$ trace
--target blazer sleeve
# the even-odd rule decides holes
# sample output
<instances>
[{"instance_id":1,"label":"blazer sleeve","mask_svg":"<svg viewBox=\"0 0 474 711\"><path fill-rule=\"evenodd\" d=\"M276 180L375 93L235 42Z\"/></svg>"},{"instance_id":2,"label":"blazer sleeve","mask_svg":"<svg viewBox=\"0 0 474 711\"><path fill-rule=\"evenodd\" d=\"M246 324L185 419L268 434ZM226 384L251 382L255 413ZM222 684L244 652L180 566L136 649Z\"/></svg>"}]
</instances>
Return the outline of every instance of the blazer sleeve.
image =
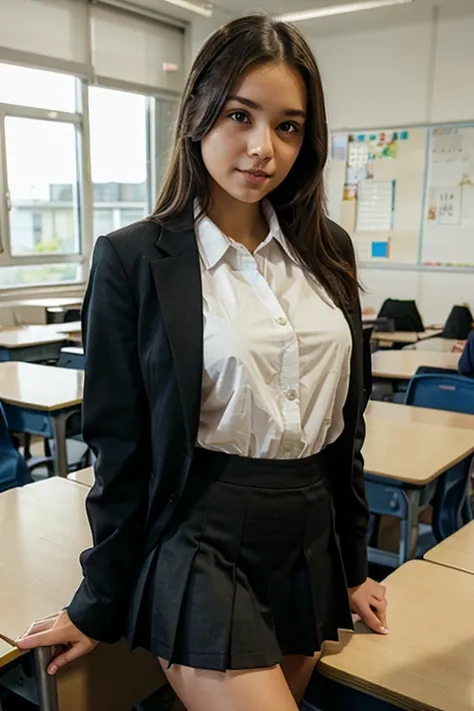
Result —
<instances>
[{"instance_id":1,"label":"blazer sleeve","mask_svg":"<svg viewBox=\"0 0 474 711\"><path fill-rule=\"evenodd\" d=\"M96 640L113 643L124 635L129 599L141 548L143 525L145 520L147 487L151 468L149 425L149 411L139 363L137 343L138 310L122 263L112 242L106 237L100 237L96 244L82 315L86 365L83 404L83 437L95 455L95 483L87 497L86 508L94 546L83 552L80 558L84 578L67 610L73 623L86 635Z\"/></svg>"},{"instance_id":2,"label":"blazer sleeve","mask_svg":"<svg viewBox=\"0 0 474 711\"><path fill-rule=\"evenodd\" d=\"M365 489L364 462L362 451L366 433L364 413L371 394L372 380L370 336L362 337L361 351L362 369L361 386L364 390L360 394L360 405L353 443L346 443L349 450L353 444L353 464L349 487L338 487L334 494L336 514L336 523L348 587L355 587L362 584L368 576L368 565L367 561L369 512ZM346 232L339 228L344 240L341 246L341 253L356 272L356 261L352 241ZM360 332L363 333L361 308L359 301L355 307L356 318L360 320Z\"/></svg>"},{"instance_id":3,"label":"blazer sleeve","mask_svg":"<svg viewBox=\"0 0 474 711\"><path fill-rule=\"evenodd\" d=\"M474 378L474 331L469 334L469 335L462 353L459 362L458 367L460 374L466 377Z\"/></svg>"}]
</instances>

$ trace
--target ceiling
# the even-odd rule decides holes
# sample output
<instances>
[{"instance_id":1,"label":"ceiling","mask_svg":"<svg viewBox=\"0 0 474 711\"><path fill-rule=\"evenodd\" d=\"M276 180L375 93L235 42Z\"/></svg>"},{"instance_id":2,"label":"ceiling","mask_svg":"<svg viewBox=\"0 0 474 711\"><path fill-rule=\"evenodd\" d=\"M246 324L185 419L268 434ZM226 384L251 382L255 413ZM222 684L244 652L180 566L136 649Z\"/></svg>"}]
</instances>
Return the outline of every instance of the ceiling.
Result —
<instances>
[{"instance_id":1,"label":"ceiling","mask_svg":"<svg viewBox=\"0 0 474 711\"><path fill-rule=\"evenodd\" d=\"M341 33L414 22L429 18L433 11L433 6L438 6L443 15L460 15L474 12L474 0L414 0L413 4L403 5L312 20L298 23L299 27L308 35L315 36L322 34ZM129 4L150 8L177 19L208 24L209 31L232 18L253 11L265 11L271 14L278 14L285 11L293 11L325 7L333 5L349 4L355 0L294 0L290 7L288 0L210 0L214 7L213 15L210 19L203 18L190 11L183 10L163 0L128 0Z\"/></svg>"}]
</instances>

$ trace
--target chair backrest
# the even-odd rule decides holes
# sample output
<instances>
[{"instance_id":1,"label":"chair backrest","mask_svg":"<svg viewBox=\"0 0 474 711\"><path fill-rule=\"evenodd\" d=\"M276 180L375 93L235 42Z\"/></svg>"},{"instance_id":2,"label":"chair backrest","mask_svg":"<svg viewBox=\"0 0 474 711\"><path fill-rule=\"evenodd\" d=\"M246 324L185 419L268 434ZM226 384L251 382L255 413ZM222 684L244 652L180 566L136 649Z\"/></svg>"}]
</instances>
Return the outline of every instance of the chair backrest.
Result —
<instances>
[{"instance_id":1,"label":"chair backrest","mask_svg":"<svg viewBox=\"0 0 474 711\"><path fill-rule=\"evenodd\" d=\"M406 393L405 404L415 406L462 413L467 414L474 414L474 380L453 373L449 374L423 374L415 375L410 382Z\"/></svg>"},{"instance_id":2,"label":"chair backrest","mask_svg":"<svg viewBox=\"0 0 474 711\"><path fill-rule=\"evenodd\" d=\"M387 299L382 306L378 315L379 318L393 319L394 323L395 331L424 332L424 326L416 304L414 300L405 300Z\"/></svg>"},{"instance_id":3,"label":"chair backrest","mask_svg":"<svg viewBox=\"0 0 474 711\"><path fill-rule=\"evenodd\" d=\"M11 438L2 404L0 402L0 492L14 487L23 485L32 482L31 474L24 459L15 447Z\"/></svg>"},{"instance_id":4,"label":"chair backrest","mask_svg":"<svg viewBox=\"0 0 474 711\"><path fill-rule=\"evenodd\" d=\"M463 340L467 339L473 327L474 318L470 309L467 305L462 305L460 306L454 306L445 324L442 336L444 338Z\"/></svg>"}]
</instances>

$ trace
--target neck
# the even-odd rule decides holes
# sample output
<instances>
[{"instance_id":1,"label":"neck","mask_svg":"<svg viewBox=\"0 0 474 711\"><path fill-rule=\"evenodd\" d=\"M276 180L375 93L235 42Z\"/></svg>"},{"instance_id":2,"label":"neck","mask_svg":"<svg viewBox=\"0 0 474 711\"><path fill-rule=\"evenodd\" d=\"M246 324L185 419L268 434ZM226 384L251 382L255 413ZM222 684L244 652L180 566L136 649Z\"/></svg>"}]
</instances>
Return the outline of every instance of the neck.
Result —
<instances>
[{"instance_id":1,"label":"neck","mask_svg":"<svg viewBox=\"0 0 474 711\"><path fill-rule=\"evenodd\" d=\"M266 237L268 233L268 226L262 213L260 203L244 203L232 197L216 184L211 187L211 206L208 212L208 216L225 235L244 245L252 252Z\"/></svg>"}]
</instances>

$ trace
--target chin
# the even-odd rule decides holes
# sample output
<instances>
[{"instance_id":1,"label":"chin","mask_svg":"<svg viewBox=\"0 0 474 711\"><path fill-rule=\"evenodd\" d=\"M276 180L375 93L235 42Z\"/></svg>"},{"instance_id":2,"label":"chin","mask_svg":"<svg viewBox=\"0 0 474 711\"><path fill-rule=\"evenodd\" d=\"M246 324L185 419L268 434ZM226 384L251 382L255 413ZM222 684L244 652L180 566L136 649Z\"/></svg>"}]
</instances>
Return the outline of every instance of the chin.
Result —
<instances>
[{"instance_id":1,"label":"chin","mask_svg":"<svg viewBox=\"0 0 474 711\"><path fill-rule=\"evenodd\" d=\"M270 191L268 190L264 190L257 186L255 188L251 188L236 190L229 190L228 194L235 199L243 203L249 204L253 204L259 202L265 198L266 198Z\"/></svg>"}]
</instances>

